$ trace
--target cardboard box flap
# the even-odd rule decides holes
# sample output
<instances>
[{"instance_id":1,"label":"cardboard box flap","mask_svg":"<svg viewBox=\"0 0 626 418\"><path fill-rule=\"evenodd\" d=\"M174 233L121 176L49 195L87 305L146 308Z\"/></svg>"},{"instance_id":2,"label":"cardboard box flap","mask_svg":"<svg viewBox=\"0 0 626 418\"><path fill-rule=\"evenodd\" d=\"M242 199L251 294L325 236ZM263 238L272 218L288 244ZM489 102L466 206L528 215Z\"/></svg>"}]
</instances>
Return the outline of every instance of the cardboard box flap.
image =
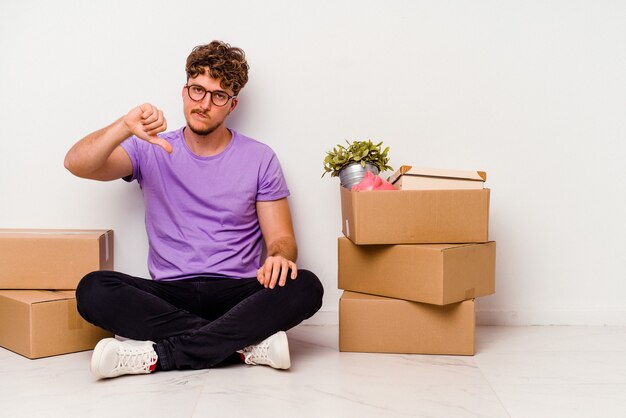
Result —
<instances>
[{"instance_id":1,"label":"cardboard box flap","mask_svg":"<svg viewBox=\"0 0 626 418\"><path fill-rule=\"evenodd\" d=\"M78 239L91 238L97 238L112 232L112 230L86 230L64 229L0 229L0 235L4 238L25 238L30 239L34 237L39 238L55 238L61 236L64 238L74 238Z\"/></svg>"},{"instance_id":2,"label":"cardboard box flap","mask_svg":"<svg viewBox=\"0 0 626 418\"><path fill-rule=\"evenodd\" d=\"M345 300L352 300L350 299L357 300L382 300L382 298L381 297L368 294L358 293L348 291L344 291L340 297L340 299Z\"/></svg>"},{"instance_id":3,"label":"cardboard box flap","mask_svg":"<svg viewBox=\"0 0 626 418\"><path fill-rule=\"evenodd\" d=\"M21 302L29 304L45 303L47 302L71 299L75 297L75 291L60 291L38 290L1 290L0 295Z\"/></svg>"},{"instance_id":4,"label":"cardboard box flap","mask_svg":"<svg viewBox=\"0 0 626 418\"><path fill-rule=\"evenodd\" d=\"M474 243L455 243L445 244L442 243L438 244L415 244L420 246L425 249L430 249L441 252L449 250L467 247L477 245ZM492 241L488 241L487 243Z\"/></svg>"},{"instance_id":5,"label":"cardboard box flap","mask_svg":"<svg viewBox=\"0 0 626 418\"><path fill-rule=\"evenodd\" d=\"M485 182L487 178L486 172L480 171L456 170L429 168L419 168L406 165L402 165L400 169L393 174L388 179L388 181L393 184L403 175L416 176L446 178Z\"/></svg>"},{"instance_id":6,"label":"cardboard box flap","mask_svg":"<svg viewBox=\"0 0 626 418\"><path fill-rule=\"evenodd\" d=\"M431 250L437 252L442 252L448 250L467 247L476 245L476 243L435 243L431 244L414 244L419 246L419 248L425 250ZM370 244L368 247L373 248L381 247L382 248L387 247L391 244ZM346 236L341 236L337 238L341 241L349 240ZM494 242L492 241L486 241L485 243Z\"/></svg>"}]
</instances>

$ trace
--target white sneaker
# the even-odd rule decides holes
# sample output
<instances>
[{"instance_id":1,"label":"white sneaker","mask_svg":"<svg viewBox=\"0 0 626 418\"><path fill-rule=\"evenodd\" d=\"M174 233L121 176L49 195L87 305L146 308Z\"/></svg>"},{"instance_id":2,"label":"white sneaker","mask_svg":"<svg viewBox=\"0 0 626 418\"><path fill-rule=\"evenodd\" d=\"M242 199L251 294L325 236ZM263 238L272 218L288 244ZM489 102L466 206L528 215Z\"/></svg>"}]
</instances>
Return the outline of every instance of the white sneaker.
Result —
<instances>
[{"instance_id":1,"label":"white sneaker","mask_svg":"<svg viewBox=\"0 0 626 418\"><path fill-rule=\"evenodd\" d=\"M256 345L249 346L237 352L243 354L245 363L252 365L268 365L277 369L290 369L290 357L287 336L284 331L279 331Z\"/></svg>"},{"instance_id":2,"label":"white sneaker","mask_svg":"<svg viewBox=\"0 0 626 418\"><path fill-rule=\"evenodd\" d=\"M120 341L113 338L107 338L98 342L94 350L91 361L91 372L99 378L111 378L126 374L146 374L151 372L155 369L158 356L154 350L152 341L138 341L130 340Z\"/></svg>"}]
</instances>

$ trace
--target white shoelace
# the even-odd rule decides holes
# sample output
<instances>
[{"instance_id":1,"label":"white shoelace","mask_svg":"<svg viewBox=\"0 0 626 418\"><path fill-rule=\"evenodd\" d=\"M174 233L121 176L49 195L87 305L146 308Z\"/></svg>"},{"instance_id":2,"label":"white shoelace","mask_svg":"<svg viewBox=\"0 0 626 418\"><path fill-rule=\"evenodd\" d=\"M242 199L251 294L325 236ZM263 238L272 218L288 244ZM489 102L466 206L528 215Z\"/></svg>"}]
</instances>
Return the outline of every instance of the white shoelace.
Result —
<instances>
[{"instance_id":1,"label":"white shoelace","mask_svg":"<svg viewBox=\"0 0 626 418\"><path fill-rule=\"evenodd\" d=\"M150 367L156 363L158 358L154 350L148 350L144 347L129 347L122 345L118 349L118 362L115 370L120 369L134 371L142 371L147 373L150 371Z\"/></svg>"},{"instance_id":2,"label":"white shoelace","mask_svg":"<svg viewBox=\"0 0 626 418\"><path fill-rule=\"evenodd\" d=\"M244 354L245 358L245 362L249 364L257 364L257 362L261 362L263 364L267 364L269 360L268 352L269 350L269 342L266 341L259 344L247 347L242 350Z\"/></svg>"}]
</instances>

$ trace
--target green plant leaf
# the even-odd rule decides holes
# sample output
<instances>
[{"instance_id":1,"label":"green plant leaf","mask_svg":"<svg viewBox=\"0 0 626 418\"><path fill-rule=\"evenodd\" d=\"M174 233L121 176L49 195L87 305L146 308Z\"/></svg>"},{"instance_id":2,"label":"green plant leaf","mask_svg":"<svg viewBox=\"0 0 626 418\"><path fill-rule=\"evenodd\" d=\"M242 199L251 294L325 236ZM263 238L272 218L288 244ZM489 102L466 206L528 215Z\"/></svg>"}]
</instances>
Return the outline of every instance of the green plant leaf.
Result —
<instances>
[{"instance_id":1,"label":"green plant leaf","mask_svg":"<svg viewBox=\"0 0 626 418\"><path fill-rule=\"evenodd\" d=\"M367 163L372 164L378 168L380 172L393 169L388 165L389 159L387 155L389 151L389 146L381 151L382 142L374 144L371 139L364 141L360 141L356 140L351 142L346 139L346 145L341 144L337 144L331 151L327 151L324 160L324 172L322 178L326 173L330 173L332 178L338 176L340 171L351 163L359 163L363 168Z\"/></svg>"}]
</instances>

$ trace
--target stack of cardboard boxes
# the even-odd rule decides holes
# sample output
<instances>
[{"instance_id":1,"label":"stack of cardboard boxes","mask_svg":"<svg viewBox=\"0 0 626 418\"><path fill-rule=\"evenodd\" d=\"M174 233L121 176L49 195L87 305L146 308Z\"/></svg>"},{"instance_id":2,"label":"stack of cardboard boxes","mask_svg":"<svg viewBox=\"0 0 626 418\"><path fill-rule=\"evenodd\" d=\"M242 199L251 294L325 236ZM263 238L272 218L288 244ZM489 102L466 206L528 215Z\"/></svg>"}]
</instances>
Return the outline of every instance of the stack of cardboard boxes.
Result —
<instances>
[{"instance_id":1,"label":"stack of cardboard boxes","mask_svg":"<svg viewBox=\"0 0 626 418\"><path fill-rule=\"evenodd\" d=\"M340 351L462 355L474 355L475 315L474 298L495 293L495 242L488 241L488 227L490 190L483 187L486 176L483 172L465 172L445 170L420 170L404 166L389 179L400 190L390 191L351 191L341 187L342 219L344 236L338 239L338 286L344 290L339 305Z\"/></svg>"},{"instance_id":2,"label":"stack of cardboard boxes","mask_svg":"<svg viewBox=\"0 0 626 418\"><path fill-rule=\"evenodd\" d=\"M77 312L75 290L81 278L92 270L113 270L113 230L50 230L0 229L0 346L30 358L37 358L92 349L100 339L113 335L84 321Z\"/></svg>"}]
</instances>

